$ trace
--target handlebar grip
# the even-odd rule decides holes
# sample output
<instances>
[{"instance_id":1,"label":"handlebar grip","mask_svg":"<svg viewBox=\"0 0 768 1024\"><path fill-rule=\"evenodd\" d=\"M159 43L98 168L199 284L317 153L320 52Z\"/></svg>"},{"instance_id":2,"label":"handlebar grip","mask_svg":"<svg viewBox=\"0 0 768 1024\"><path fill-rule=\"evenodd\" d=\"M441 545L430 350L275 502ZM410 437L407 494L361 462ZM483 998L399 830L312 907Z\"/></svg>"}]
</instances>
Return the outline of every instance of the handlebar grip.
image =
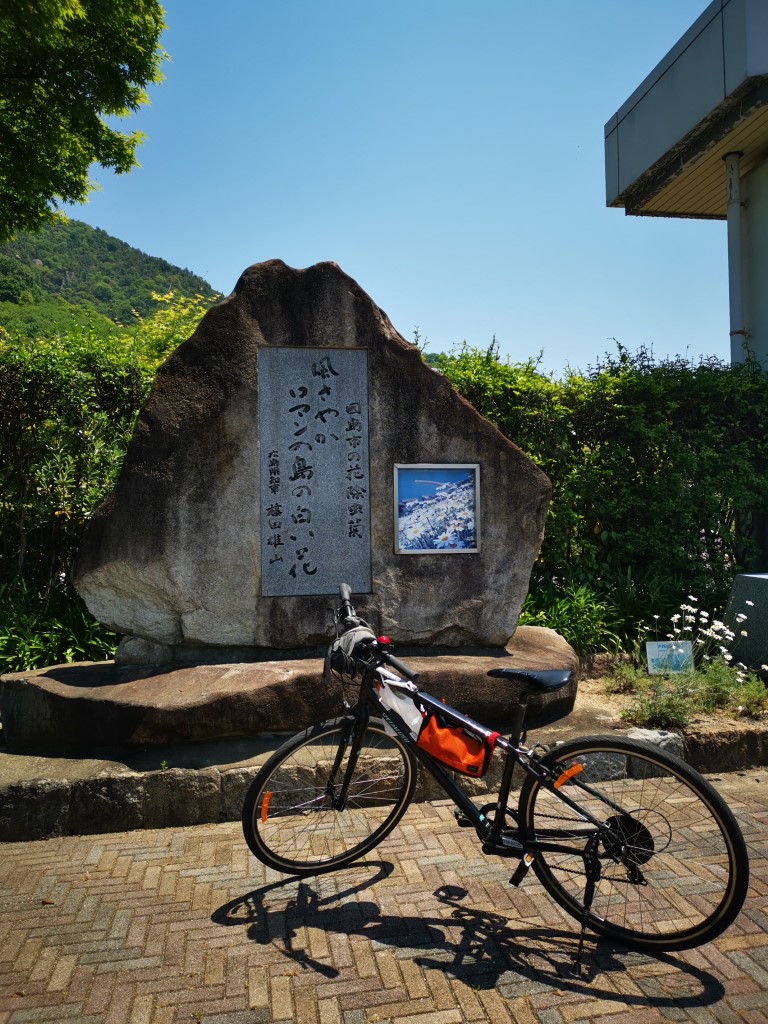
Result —
<instances>
[{"instance_id":1,"label":"handlebar grip","mask_svg":"<svg viewBox=\"0 0 768 1024\"><path fill-rule=\"evenodd\" d=\"M339 589L341 600L341 605L339 612L341 621L345 622L356 617L356 613L351 601L352 592L350 586L345 583L341 583Z\"/></svg>"},{"instance_id":2,"label":"handlebar grip","mask_svg":"<svg viewBox=\"0 0 768 1024\"><path fill-rule=\"evenodd\" d=\"M413 682L419 678L419 673L415 672L394 656L384 649L379 647L379 654L383 661L384 661L407 679Z\"/></svg>"}]
</instances>

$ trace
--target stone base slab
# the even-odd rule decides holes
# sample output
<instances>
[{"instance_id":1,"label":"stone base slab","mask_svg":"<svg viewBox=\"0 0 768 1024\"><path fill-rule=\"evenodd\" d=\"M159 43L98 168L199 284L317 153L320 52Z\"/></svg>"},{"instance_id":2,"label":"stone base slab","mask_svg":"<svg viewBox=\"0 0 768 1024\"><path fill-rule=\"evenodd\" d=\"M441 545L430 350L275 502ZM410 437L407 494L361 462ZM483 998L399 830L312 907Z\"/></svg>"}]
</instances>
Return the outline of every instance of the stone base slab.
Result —
<instances>
[{"instance_id":1,"label":"stone base slab","mask_svg":"<svg viewBox=\"0 0 768 1024\"><path fill-rule=\"evenodd\" d=\"M72 664L3 676L0 680L0 716L4 741L8 748L43 747L48 751L70 747L87 748L178 743L251 736L267 732L293 732L341 713L341 684L324 685L322 677L323 662L316 657L291 660L155 667L117 665L113 662ZM559 634L543 627L521 626L506 648L412 656L395 649L420 676L419 686L484 723L498 727L507 722L519 688L504 680L487 678L488 670L505 666L526 669L572 669L574 681L556 694L530 699L531 715L563 716L571 710L575 701L579 664L575 653Z\"/></svg>"}]
</instances>

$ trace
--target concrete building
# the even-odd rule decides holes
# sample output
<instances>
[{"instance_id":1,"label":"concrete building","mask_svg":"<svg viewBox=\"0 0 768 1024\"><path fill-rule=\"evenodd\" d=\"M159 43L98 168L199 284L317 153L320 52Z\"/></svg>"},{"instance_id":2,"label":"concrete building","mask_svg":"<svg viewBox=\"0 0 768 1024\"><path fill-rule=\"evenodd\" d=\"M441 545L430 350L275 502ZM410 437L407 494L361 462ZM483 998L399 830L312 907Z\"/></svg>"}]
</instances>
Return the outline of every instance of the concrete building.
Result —
<instances>
[{"instance_id":1,"label":"concrete building","mask_svg":"<svg viewBox=\"0 0 768 1024\"><path fill-rule=\"evenodd\" d=\"M605 125L606 199L608 206L622 208L630 215L727 219L728 237L731 355L733 362L753 356L768 370L768 0L714 0Z\"/></svg>"}]
</instances>

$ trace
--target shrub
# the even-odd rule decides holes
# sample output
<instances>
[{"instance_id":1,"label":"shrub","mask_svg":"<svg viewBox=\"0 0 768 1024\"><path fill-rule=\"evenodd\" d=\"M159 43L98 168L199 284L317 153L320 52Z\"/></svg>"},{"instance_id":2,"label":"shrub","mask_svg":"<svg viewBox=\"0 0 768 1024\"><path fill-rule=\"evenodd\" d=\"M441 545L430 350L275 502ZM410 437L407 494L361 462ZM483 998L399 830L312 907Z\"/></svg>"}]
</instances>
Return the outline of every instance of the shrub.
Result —
<instances>
[{"instance_id":1,"label":"shrub","mask_svg":"<svg viewBox=\"0 0 768 1024\"><path fill-rule=\"evenodd\" d=\"M622 695L627 694L633 694L643 687L647 679L647 674L635 665L624 662L617 662L612 668L611 673L607 680L606 687L609 693Z\"/></svg>"},{"instance_id":2,"label":"shrub","mask_svg":"<svg viewBox=\"0 0 768 1024\"><path fill-rule=\"evenodd\" d=\"M137 415L148 394L157 363L193 331L210 302L200 297L176 299L171 294L157 297L160 307L156 314L106 336L86 325L52 338L11 337L0 329L0 586L2 590L0 657L9 669L31 668L57 661L102 658L113 650L116 638L91 618L69 584L70 567L85 523L110 490L121 465Z\"/></svg>"},{"instance_id":3,"label":"shrub","mask_svg":"<svg viewBox=\"0 0 768 1024\"><path fill-rule=\"evenodd\" d=\"M691 693L679 679L669 680L663 677L652 677L633 697L630 703L621 716L627 722L634 725L650 728L659 728L684 729L689 723L694 713L694 705L691 698Z\"/></svg>"},{"instance_id":4,"label":"shrub","mask_svg":"<svg viewBox=\"0 0 768 1024\"><path fill-rule=\"evenodd\" d=\"M84 332L53 341L32 342L24 339L0 342L0 581L25 580L32 590L47 594L62 574L66 575L84 523L110 487L119 468L139 406L146 396L151 378L132 352L116 342L108 345Z\"/></svg>"},{"instance_id":5,"label":"shrub","mask_svg":"<svg viewBox=\"0 0 768 1024\"><path fill-rule=\"evenodd\" d=\"M22 671L49 665L81 661L96 661L112 657L118 637L93 619L78 596L66 593L62 587L55 587L45 597L27 589L22 582L0 587L0 672Z\"/></svg>"},{"instance_id":6,"label":"shrub","mask_svg":"<svg viewBox=\"0 0 768 1024\"><path fill-rule=\"evenodd\" d=\"M768 512L768 376L753 362L730 366L711 359L694 364L682 358L657 362L644 350L632 356L622 348L583 374L569 369L561 381L539 373L533 360L518 364L500 360L495 343L484 351L466 346L439 360L437 367L476 408L532 457L552 480L553 496L540 557L532 574L531 589L538 607L553 583L585 585L610 608L611 627L626 641L631 640L650 609L671 613L681 591L695 593L710 606L724 606L734 575L756 557L756 548L744 531L736 533L739 510Z\"/></svg>"},{"instance_id":7,"label":"shrub","mask_svg":"<svg viewBox=\"0 0 768 1024\"><path fill-rule=\"evenodd\" d=\"M607 604L585 585L570 583L561 588L552 585L540 588L528 595L524 603L519 621L521 625L534 625L552 628L565 638L579 655L598 650L616 650L621 641L613 629L614 624Z\"/></svg>"},{"instance_id":8,"label":"shrub","mask_svg":"<svg viewBox=\"0 0 768 1024\"><path fill-rule=\"evenodd\" d=\"M194 330L209 302L201 298L174 298L172 294L156 297L160 307L154 317L139 318L131 331L118 331L106 338L84 326L55 339L0 338L0 582L21 578L33 589L46 594L63 573L66 577L85 522L109 492L122 462L137 414L148 394L155 370L162 359Z\"/></svg>"},{"instance_id":9,"label":"shrub","mask_svg":"<svg viewBox=\"0 0 768 1024\"><path fill-rule=\"evenodd\" d=\"M738 690L732 694L730 705L732 710L739 714L755 718L760 718L768 716L768 689L764 680L754 675L752 675L745 679Z\"/></svg>"}]
</instances>

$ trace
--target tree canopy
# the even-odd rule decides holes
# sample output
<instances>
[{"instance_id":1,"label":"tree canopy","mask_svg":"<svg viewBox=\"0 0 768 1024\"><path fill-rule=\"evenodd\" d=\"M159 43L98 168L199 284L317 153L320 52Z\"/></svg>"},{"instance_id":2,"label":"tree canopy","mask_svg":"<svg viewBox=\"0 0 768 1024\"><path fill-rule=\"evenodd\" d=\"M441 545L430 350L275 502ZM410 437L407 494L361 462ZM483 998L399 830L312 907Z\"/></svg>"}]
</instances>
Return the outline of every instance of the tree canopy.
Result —
<instances>
[{"instance_id":1,"label":"tree canopy","mask_svg":"<svg viewBox=\"0 0 768 1024\"><path fill-rule=\"evenodd\" d=\"M32 230L55 219L59 203L82 203L93 188L88 172L94 162L123 174L136 165L135 151L142 138L141 132L122 133L106 122L108 118L126 116L147 102L146 86L161 79L160 67L165 54L158 41L165 26L163 10L157 0L4 0L0 17L0 242L11 238L18 230Z\"/></svg>"}]
</instances>

